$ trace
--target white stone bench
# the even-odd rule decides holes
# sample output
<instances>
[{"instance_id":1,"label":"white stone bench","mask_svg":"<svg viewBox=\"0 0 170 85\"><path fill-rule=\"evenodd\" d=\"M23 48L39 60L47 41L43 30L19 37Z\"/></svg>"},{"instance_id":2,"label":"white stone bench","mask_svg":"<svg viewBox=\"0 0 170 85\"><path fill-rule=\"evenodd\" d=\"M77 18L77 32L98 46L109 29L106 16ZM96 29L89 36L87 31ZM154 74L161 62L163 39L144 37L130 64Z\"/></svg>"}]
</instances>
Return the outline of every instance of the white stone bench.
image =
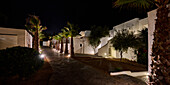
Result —
<instances>
[{"instance_id":1,"label":"white stone bench","mask_svg":"<svg viewBox=\"0 0 170 85\"><path fill-rule=\"evenodd\" d=\"M111 76L124 74L135 77L142 76L147 76L148 75L148 71L135 72L127 71L123 71L119 72L111 72L110 74Z\"/></svg>"}]
</instances>

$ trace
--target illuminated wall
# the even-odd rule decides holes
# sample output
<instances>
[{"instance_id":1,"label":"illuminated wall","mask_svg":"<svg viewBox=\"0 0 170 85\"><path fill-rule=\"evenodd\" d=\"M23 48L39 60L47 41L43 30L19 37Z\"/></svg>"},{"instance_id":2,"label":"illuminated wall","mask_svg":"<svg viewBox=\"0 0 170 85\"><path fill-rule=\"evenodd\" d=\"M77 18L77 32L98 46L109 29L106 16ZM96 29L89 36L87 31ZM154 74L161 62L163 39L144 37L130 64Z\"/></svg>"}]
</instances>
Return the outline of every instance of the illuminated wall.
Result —
<instances>
[{"instance_id":1,"label":"illuminated wall","mask_svg":"<svg viewBox=\"0 0 170 85\"><path fill-rule=\"evenodd\" d=\"M32 46L32 37L27 31L23 29L19 29L9 28L0 27L0 49L4 49L8 47L18 46L29 47L31 48Z\"/></svg>"},{"instance_id":2,"label":"illuminated wall","mask_svg":"<svg viewBox=\"0 0 170 85\"><path fill-rule=\"evenodd\" d=\"M74 37L74 51L75 53L88 54L94 54L94 50L89 43L88 38L86 37L82 38L78 37Z\"/></svg>"},{"instance_id":3,"label":"illuminated wall","mask_svg":"<svg viewBox=\"0 0 170 85\"><path fill-rule=\"evenodd\" d=\"M151 60L152 48L153 40L154 38L153 33L155 29L155 25L156 13L157 10L155 10L157 9L153 10L149 12L148 13L148 68L149 72L151 72L150 68ZM170 9L170 4L168 5L167 5L169 8ZM170 18L170 14L169 12L169 16Z\"/></svg>"},{"instance_id":4,"label":"illuminated wall","mask_svg":"<svg viewBox=\"0 0 170 85\"><path fill-rule=\"evenodd\" d=\"M26 47L32 48L32 40L33 38L31 34L29 34L25 29L25 47Z\"/></svg>"},{"instance_id":5,"label":"illuminated wall","mask_svg":"<svg viewBox=\"0 0 170 85\"><path fill-rule=\"evenodd\" d=\"M11 47L19 45L17 43L17 35L0 35L0 49L4 49L8 47L10 48Z\"/></svg>"},{"instance_id":6,"label":"illuminated wall","mask_svg":"<svg viewBox=\"0 0 170 85\"><path fill-rule=\"evenodd\" d=\"M117 25L113 27L114 33L113 37L114 36L116 35L116 34L115 30L119 31L117 30L128 29L126 30L132 31L135 33L133 34L138 34L139 32L139 30L141 30L145 28L148 28L148 19L146 18L142 19L136 18L133 19L128 21L121 24ZM130 60L137 61L137 57L134 53L134 49L130 48L129 48L126 54L126 52L123 53L123 58L129 59ZM116 51L116 58L120 58L120 52L118 51Z\"/></svg>"},{"instance_id":7,"label":"illuminated wall","mask_svg":"<svg viewBox=\"0 0 170 85\"><path fill-rule=\"evenodd\" d=\"M142 19L136 18L134 19L133 19L118 25L113 27L113 29L109 31L109 36L104 37L100 39L101 43L99 45L95 50L96 53L98 53L98 56L109 57L120 58L120 53L114 49L109 41L109 40L113 38L116 34L115 30L119 30L126 29L132 31L134 31L136 35L137 33L138 35L138 31L143 29L144 28L148 26L148 22L147 18ZM79 33L83 36L78 36L74 38L74 51L75 53L90 54L95 54L93 49L90 44L89 45L88 38L86 38L90 35L90 31L82 31ZM136 62L137 58L135 54L134 55L134 50L130 48L128 49L128 53L123 53L124 58L126 58L130 60L135 60Z\"/></svg>"}]
</instances>

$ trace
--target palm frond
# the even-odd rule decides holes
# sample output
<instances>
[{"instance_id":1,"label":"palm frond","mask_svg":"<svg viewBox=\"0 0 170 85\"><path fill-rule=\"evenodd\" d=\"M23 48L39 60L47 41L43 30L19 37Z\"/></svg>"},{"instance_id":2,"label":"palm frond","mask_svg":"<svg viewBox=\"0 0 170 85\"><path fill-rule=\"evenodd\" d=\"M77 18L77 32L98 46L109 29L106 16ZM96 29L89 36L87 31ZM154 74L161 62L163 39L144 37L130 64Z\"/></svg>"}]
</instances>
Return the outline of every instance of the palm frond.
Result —
<instances>
[{"instance_id":1,"label":"palm frond","mask_svg":"<svg viewBox=\"0 0 170 85\"><path fill-rule=\"evenodd\" d=\"M39 33L39 39L41 39L45 38L45 35L43 33Z\"/></svg>"},{"instance_id":2,"label":"palm frond","mask_svg":"<svg viewBox=\"0 0 170 85\"><path fill-rule=\"evenodd\" d=\"M61 30L64 34L66 31L65 29L61 29Z\"/></svg>"},{"instance_id":3,"label":"palm frond","mask_svg":"<svg viewBox=\"0 0 170 85\"><path fill-rule=\"evenodd\" d=\"M125 7L136 8L140 8L149 9L151 5L152 5L154 0L118 0L114 3L114 7L120 7L121 8L125 6Z\"/></svg>"},{"instance_id":4,"label":"palm frond","mask_svg":"<svg viewBox=\"0 0 170 85\"><path fill-rule=\"evenodd\" d=\"M68 31L71 30L67 27L63 27Z\"/></svg>"}]
</instances>

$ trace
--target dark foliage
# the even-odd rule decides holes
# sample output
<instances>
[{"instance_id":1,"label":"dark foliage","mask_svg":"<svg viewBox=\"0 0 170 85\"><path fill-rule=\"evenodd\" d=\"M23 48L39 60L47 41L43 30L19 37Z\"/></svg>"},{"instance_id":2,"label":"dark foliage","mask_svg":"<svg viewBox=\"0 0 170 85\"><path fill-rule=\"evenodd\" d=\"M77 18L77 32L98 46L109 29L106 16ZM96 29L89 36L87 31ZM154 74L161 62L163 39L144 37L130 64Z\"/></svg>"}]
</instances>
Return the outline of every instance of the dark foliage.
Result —
<instances>
[{"instance_id":1,"label":"dark foliage","mask_svg":"<svg viewBox=\"0 0 170 85\"><path fill-rule=\"evenodd\" d=\"M104 27L100 26L93 25L92 27L91 25L91 32L89 37L88 37L90 45L94 48L95 48L99 45L101 41L100 40L101 38L106 36L109 35L109 28L105 26Z\"/></svg>"},{"instance_id":2,"label":"dark foliage","mask_svg":"<svg viewBox=\"0 0 170 85\"><path fill-rule=\"evenodd\" d=\"M1 67L0 69L1 73L0 71L0 76L10 76L19 75L21 77L27 77L29 76L38 70L43 64L43 59L42 61L39 57L39 53L35 50L31 48L23 47L11 47L13 48L8 48L4 50L0 50L0 67Z\"/></svg>"},{"instance_id":3,"label":"dark foliage","mask_svg":"<svg viewBox=\"0 0 170 85\"><path fill-rule=\"evenodd\" d=\"M148 66L148 29L146 28L142 30L141 29L138 39L140 47L139 45L139 47L135 52L135 53L137 56L137 62L141 64L143 64L147 66Z\"/></svg>"},{"instance_id":4,"label":"dark foliage","mask_svg":"<svg viewBox=\"0 0 170 85\"><path fill-rule=\"evenodd\" d=\"M146 48L144 47L145 48L140 48L136 51L139 51L135 54L137 54L137 62L144 65L148 66L148 52Z\"/></svg>"}]
</instances>

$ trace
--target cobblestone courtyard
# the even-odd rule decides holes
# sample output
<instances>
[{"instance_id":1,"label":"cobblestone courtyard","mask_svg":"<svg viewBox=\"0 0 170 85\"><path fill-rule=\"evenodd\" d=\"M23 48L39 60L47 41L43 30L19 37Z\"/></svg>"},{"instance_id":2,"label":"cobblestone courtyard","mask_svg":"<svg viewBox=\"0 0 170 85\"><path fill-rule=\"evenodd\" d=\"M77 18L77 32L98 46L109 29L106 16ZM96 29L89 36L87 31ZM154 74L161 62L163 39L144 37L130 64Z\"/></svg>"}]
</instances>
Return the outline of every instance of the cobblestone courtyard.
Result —
<instances>
[{"instance_id":1,"label":"cobblestone courtyard","mask_svg":"<svg viewBox=\"0 0 170 85\"><path fill-rule=\"evenodd\" d=\"M78 61L68 57L62 54L60 54L55 50L50 48L44 47L43 48L43 55L44 53L46 57L52 67L53 71L53 74L50 79L49 84L50 85L147 85L142 81L133 77L127 76L126 75L112 76L107 75L99 71L98 70L84 64Z\"/></svg>"}]
</instances>

